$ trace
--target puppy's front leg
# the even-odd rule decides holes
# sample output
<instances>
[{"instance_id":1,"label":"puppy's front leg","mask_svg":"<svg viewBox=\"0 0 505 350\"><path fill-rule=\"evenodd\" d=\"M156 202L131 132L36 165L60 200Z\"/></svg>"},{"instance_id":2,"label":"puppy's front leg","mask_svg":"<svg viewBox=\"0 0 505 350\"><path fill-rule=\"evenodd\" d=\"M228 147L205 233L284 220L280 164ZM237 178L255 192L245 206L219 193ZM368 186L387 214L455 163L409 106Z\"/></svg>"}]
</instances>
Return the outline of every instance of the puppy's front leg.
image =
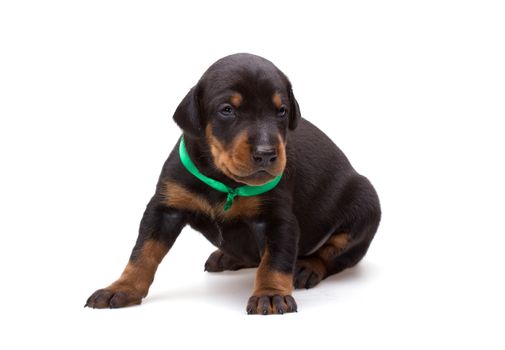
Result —
<instances>
[{"instance_id":1,"label":"puppy's front leg","mask_svg":"<svg viewBox=\"0 0 505 350\"><path fill-rule=\"evenodd\" d=\"M164 209L156 195L148 204L141 222L138 238L127 265L119 279L106 288L97 290L88 299L85 306L93 308L116 308L139 304L147 294L158 266L175 241L185 224L183 214L172 209Z\"/></svg>"},{"instance_id":2,"label":"puppy's front leg","mask_svg":"<svg viewBox=\"0 0 505 350\"><path fill-rule=\"evenodd\" d=\"M289 220L284 220L275 225L272 225L266 235L266 245L256 275L254 291L247 304L247 312L250 314L280 314L297 311L297 306L295 301L291 294L293 290L293 271L297 253L297 245L299 234L299 228L296 220L294 217Z\"/></svg>"}]
</instances>

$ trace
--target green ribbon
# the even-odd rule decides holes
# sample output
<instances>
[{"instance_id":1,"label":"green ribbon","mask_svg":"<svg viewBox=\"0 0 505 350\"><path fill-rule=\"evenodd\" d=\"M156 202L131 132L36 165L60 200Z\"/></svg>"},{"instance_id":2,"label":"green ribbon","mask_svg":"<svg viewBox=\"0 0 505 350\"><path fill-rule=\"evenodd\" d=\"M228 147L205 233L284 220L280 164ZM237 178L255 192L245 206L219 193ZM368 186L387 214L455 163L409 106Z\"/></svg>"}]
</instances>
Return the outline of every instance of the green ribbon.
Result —
<instances>
[{"instance_id":1,"label":"green ribbon","mask_svg":"<svg viewBox=\"0 0 505 350\"><path fill-rule=\"evenodd\" d=\"M282 177L282 174L277 176L272 180L262 185L256 186L245 185L237 188L232 188L214 179L208 177L201 173L191 159L187 151L183 137L181 137L179 148L179 153L180 159L185 168L193 175L206 184L216 190L227 194L226 201L223 209L225 212L230 209L236 196L255 196L271 190L278 184Z\"/></svg>"}]
</instances>

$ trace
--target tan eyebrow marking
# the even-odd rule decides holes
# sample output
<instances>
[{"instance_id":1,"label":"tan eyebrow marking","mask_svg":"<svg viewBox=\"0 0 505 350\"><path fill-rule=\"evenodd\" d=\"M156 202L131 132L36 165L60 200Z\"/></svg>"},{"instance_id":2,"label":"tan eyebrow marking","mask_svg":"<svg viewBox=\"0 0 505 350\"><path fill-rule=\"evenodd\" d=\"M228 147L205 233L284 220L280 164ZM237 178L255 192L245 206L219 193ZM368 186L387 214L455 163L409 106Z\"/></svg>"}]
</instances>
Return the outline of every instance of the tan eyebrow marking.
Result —
<instances>
[{"instance_id":1,"label":"tan eyebrow marking","mask_svg":"<svg viewBox=\"0 0 505 350\"><path fill-rule=\"evenodd\" d=\"M230 101L232 105L236 108L239 108L241 104L243 99L241 94L239 93L235 93L230 97Z\"/></svg>"},{"instance_id":2,"label":"tan eyebrow marking","mask_svg":"<svg viewBox=\"0 0 505 350\"><path fill-rule=\"evenodd\" d=\"M281 97L279 93L274 93L272 100L276 108L280 108L282 105L282 101Z\"/></svg>"}]
</instances>

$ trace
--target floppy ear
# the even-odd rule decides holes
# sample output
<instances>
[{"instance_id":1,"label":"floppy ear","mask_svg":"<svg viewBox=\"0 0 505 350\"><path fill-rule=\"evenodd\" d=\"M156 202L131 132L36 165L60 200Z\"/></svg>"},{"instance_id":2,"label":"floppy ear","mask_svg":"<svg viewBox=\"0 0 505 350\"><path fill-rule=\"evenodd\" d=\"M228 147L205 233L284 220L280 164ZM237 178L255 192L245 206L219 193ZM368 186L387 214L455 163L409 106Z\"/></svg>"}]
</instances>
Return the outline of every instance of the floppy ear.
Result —
<instances>
[{"instance_id":1,"label":"floppy ear","mask_svg":"<svg viewBox=\"0 0 505 350\"><path fill-rule=\"evenodd\" d=\"M291 85L289 85L288 92L288 96L290 101L289 116L289 128L290 130L294 130L297 126L298 122L301 117L301 115L298 103L296 100L292 91Z\"/></svg>"},{"instance_id":2,"label":"floppy ear","mask_svg":"<svg viewBox=\"0 0 505 350\"><path fill-rule=\"evenodd\" d=\"M173 116L174 120L181 129L187 134L194 137L199 137L202 133L203 128L202 128L198 102L197 92L197 88L195 85L188 93L180 103L175 112Z\"/></svg>"}]
</instances>

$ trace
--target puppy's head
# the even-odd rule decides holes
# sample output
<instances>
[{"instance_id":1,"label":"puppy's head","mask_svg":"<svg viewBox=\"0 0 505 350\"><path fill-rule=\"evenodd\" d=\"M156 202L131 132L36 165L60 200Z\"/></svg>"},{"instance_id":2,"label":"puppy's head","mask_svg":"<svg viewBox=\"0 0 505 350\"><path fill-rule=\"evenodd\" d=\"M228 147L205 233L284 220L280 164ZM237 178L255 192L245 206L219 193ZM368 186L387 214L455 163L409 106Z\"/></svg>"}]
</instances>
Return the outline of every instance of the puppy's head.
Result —
<instances>
[{"instance_id":1,"label":"puppy's head","mask_svg":"<svg viewBox=\"0 0 505 350\"><path fill-rule=\"evenodd\" d=\"M236 54L219 59L204 74L196 86L192 88L177 108L173 118L187 136L203 139L207 142L216 168L235 181L251 185L260 185L269 181L282 173L286 164L286 153L285 148L288 129L294 130L300 117L298 104L293 95L290 83L286 76L269 61L261 57L248 54Z\"/></svg>"}]
</instances>

